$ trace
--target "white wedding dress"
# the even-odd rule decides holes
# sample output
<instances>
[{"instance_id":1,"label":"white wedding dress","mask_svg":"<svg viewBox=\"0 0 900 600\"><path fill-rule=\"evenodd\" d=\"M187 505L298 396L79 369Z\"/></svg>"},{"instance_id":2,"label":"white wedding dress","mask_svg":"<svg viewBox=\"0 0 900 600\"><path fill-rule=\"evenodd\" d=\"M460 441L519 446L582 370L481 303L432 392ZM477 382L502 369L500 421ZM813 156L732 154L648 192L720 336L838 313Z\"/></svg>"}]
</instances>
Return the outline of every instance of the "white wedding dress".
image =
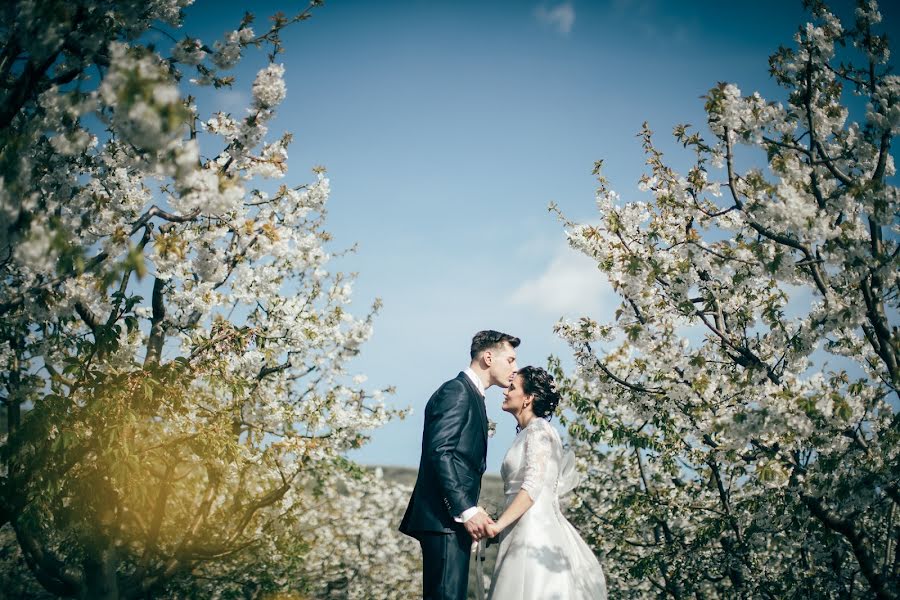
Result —
<instances>
[{"instance_id":1,"label":"white wedding dress","mask_svg":"<svg viewBox=\"0 0 900 600\"><path fill-rule=\"evenodd\" d=\"M605 600L607 596L605 577L598 560L560 510L559 497L575 487L577 477L571 452L564 454L560 436L544 418L534 418L517 436L504 458L501 468L507 507L521 489L526 490L534 502L531 508L500 534L500 545L489 595L490 600Z\"/></svg>"}]
</instances>

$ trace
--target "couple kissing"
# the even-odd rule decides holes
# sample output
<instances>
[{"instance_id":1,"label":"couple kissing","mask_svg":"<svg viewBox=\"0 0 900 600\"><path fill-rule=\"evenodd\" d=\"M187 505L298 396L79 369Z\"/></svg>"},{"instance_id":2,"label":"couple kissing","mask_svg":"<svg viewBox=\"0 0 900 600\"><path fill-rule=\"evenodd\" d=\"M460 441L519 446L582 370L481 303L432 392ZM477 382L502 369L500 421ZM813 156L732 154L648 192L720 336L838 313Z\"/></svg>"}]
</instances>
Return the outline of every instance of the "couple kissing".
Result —
<instances>
[{"instance_id":1,"label":"couple kissing","mask_svg":"<svg viewBox=\"0 0 900 600\"><path fill-rule=\"evenodd\" d=\"M501 542L489 592L490 600L606 599L606 585L601 566L585 542L560 511L559 497L573 488L577 480L573 454L564 450L559 434L549 422L561 398L551 375L541 368L529 366L519 369L516 361L519 338L493 330L479 331L472 339L469 366L456 377L440 385L425 407L420 463L416 483L399 531L418 539L423 555L423 599L428 600L465 600L472 543L495 537ZM486 469L488 422L485 405L485 391L494 385L505 389L502 408L517 420L517 436L504 457L501 468L505 498L505 510L495 521L478 504L482 476Z\"/></svg>"}]
</instances>

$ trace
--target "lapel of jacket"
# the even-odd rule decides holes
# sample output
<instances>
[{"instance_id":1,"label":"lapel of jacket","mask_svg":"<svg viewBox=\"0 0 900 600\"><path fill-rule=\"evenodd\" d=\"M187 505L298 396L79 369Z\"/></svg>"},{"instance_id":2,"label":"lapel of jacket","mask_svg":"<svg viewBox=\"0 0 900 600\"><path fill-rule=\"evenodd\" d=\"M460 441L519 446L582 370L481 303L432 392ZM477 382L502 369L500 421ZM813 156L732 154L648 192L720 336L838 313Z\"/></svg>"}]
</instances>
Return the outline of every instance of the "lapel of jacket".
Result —
<instances>
[{"instance_id":1,"label":"lapel of jacket","mask_svg":"<svg viewBox=\"0 0 900 600\"><path fill-rule=\"evenodd\" d=\"M460 372L459 376L467 386L469 390L470 400L476 403L477 412L480 416L482 423L485 440L488 438L488 428L486 410L484 398L474 384L464 372Z\"/></svg>"}]
</instances>

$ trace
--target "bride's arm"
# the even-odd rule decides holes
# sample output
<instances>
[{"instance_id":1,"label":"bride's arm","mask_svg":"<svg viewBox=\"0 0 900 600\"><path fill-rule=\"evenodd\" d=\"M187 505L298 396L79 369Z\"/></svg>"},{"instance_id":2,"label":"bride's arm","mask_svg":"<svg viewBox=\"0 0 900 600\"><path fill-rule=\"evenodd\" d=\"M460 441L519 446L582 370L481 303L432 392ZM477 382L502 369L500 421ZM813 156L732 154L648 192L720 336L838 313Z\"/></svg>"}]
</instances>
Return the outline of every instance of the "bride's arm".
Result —
<instances>
[{"instance_id":1,"label":"bride's arm","mask_svg":"<svg viewBox=\"0 0 900 600\"><path fill-rule=\"evenodd\" d=\"M499 518L494 525L488 526L488 531L491 537L495 536L509 525L514 522L530 509L534 502L526 489L521 489L510 504Z\"/></svg>"},{"instance_id":2,"label":"bride's arm","mask_svg":"<svg viewBox=\"0 0 900 600\"><path fill-rule=\"evenodd\" d=\"M547 462L550 458L552 443L550 436L549 426L542 423L537 423L526 431L525 447L524 451L525 459L525 476L520 490L513 500L493 526L489 526L488 531L492 537L517 520L532 507L538 497L543 486Z\"/></svg>"}]
</instances>

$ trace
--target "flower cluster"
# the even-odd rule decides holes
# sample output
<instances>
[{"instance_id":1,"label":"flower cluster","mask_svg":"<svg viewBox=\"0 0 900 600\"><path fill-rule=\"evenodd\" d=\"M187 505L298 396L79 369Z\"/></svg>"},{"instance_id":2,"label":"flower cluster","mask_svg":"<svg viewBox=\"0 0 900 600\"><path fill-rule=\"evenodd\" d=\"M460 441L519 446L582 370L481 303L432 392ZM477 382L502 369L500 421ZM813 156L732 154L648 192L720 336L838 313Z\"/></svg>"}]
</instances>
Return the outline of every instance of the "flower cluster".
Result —
<instances>
[{"instance_id":1,"label":"flower cluster","mask_svg":"<svg viewBox=\"0 0 900 600\"><path fill-rule=\"evenodd\" d=\"M267 67L258 73L252 87L252 92L254 100L256 106L263 109L273 108L279 104L284 100L286 93L286 89L283 79L284 69L282 65L271 64Z\"/></svg>"},{"instance_id":2,"label":"flower cluster","mask_svg":"<svg viewBox=\"0 0 900 600\"><path fill-rule=\"evenodd\" d=\"M127 142L144 151L153 152L165 149L179 138L184 129L188 114L177 88L165 64L160 57L142 47L132 47L125 43L111 42L109 49L111 66L99 88L99 94L104 104L112 110L115 120L114 129Z\"/></svg>"},{"instance_id":3,"label":"flower cluster","mask_svg":"<svg viewBox=\"0 0 900 600\"><path fill-rule=\"evenodd\" d=\"M240 61L242 48L252 40L255 35L251 27L244 27L228 33L224 41L218 41L214 43L214 47L215 51L212 58L213 63L219 68L225 70L233 68Z\"/></svg>"}]
</instances>

